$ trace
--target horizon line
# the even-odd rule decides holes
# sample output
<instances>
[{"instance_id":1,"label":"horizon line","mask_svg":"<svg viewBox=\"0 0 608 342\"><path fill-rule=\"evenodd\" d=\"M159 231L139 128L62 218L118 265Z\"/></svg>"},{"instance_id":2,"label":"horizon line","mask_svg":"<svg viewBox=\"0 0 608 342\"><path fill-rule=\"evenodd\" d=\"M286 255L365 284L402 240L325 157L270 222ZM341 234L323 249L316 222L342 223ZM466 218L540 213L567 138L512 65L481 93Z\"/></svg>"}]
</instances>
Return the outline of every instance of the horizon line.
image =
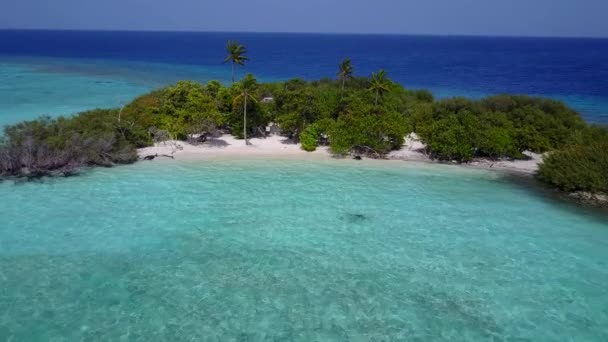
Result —
<instances>
[{"instance_id":1,"label":"horizon line","mask_svg":"<svg viewBox=\"0 0 608 342\"><path fill-rule=\"evenodd\" d=\"M536 38L553 39L592 39L607 40L608 36L578 36L574 35L570 36L546 35L522 35L500 34L451 34L447 33L443 34L435 33L398 33L350 32L335 32L291 31L245 31L197 30L163 29L165 30L127 29L84 29L62 28L0 28L0 31L37 31L48 32L52 31L59 32L105 32L128 33L205 33L260 34L283 34L306 35L332 35L355 36L411 36L434 37L459 37L482 38L528 38L532 39Z\"/></svg>"}]
</instances>

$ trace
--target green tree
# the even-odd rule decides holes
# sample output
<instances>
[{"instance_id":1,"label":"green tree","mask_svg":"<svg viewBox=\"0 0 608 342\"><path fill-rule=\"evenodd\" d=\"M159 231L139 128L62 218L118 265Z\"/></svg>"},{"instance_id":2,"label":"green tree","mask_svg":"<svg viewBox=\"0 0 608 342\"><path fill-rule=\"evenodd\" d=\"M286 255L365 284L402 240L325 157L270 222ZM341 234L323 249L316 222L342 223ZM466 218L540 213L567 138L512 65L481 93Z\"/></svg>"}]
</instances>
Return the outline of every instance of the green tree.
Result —
<instances>
[{"instance_id":1,"label":"green tree","mask_svg":"<svg viewBox=\"0 0 608 342\"><path fill-rule=\"evenodd\" d=\"M310 152L315 151L317 146L317 142L321 133L321 129L319 123L315 123L306 127L300 136L301 142L301 148L305 151Z\"/></svg>"},{"instance_id":2,"label":"green tree","mask_svg":"<svg viewBox=\"0 0 608 342\"><path fill-rule=\"evenodd\" d=\"M247 74L244 79L240 83L240 93L234 99L235 105L239 101L243 101L243 129L244 137L246 145L250 145L247 139L247 104L249 98L253 103L257 102L257 101L254 95L257 88L257 81L252 74Z\"/></svg>"},{"instance_id":3,"label":"green tree","mask_svg":"<svg viewBox=\"0 0 608 342\"><path fill-rule=\"evenodd\" d=\"M345 82L353 76L353 69L351 61L348 57L342 60L342 61L339 65L338 79L341 81L341 95L343 94L345 87Z\"/></svg>"},{"instance_id":4,"label":"green tree","mask_svg":"<svg viewBox=\"0 0 608 342\"><path fill-rule=\"evenodd\" d=\"M428 127L424 133L423 140L426 144L428 149L433 157L442 160L456 160L462 162L470 161L474 156L474 144L476 128L473 117L470 114L466 113L462 115L453 114L445 118L435 121Z\"/></svg>"},{"instance_id":5,"label":"green tree","mask_svg":"<svg viewBox=\"0 0 608 342\"><path fill-rule=\"evenodd\" d=\"M294 141L298 140L300 134L308 124L314 122L317 118L318 111L316 106L319 96L312 85L301 79L293 79L284 83L284 86L278 89L275 93L274 109L276 110L276 120L279 124L283 133L288 134L293 137Z\"/></svg>"},{"instance_id":6,"label":"green tree","mask_svg":"<svg viewBox=\"0 0 608 342\"><path fill-rule=\"evenodd\" d=\"M240 44L236 41L228 41L226 48L228 54L224 60L224 63L230 62L232 67L232 83L236 82L235 81L235 65L244 66L247 60L249 60L247 56L245 56L247 52L245 46Z\"/></svg>"},{"instance_id":7,"label":"green tree","mask_svg":"<svg viewBox=\"0 0 608 342\"><path fill-rule=\"evenodd\" d=\"M214 97L208 94L205 88L198 83L191 81L180 81L176 85L166 88L162 101L162 105L159 111L160 114L157 119L156 126L169 131L176 139L186 139L189 134L208 132L213 132L217 126L223 124L223 116L219 113L217 102Z\"/></svg>"},{"instance_id":8,"label":"green tree","mask_svg":"<svg viewBox=\"0 0 608 342\"><path fill-rule=\"evenodd\" d=\"M543 162L539 166L537 178L562 190L571 192L576 191L599 192L608 193L608 148L608 127L590 126L572 133L569 145L551 152L543 158Z\"/></svg>"},{"instance_id":9,"label":"green tree","mask_svg":"<svg viewBox=\"0 0 608 342\"><path fill-rule=\"evenodd\" d=\"M537 175L539 179L562 190L571 192L576 191L603 192L608 194L608 153L605 152L608 148L608 141L604 141L587 145L574 145L552 152L544 158Z\"/></svg>"},{"instance_id":10,"label":"green tree","mask_svg":"<svg viewBox=\"0 0 608 342\"><path fill-rule=\"evenodd\" d=\"M378 101L380 96L390 91L390 81L387 77L385 70L381 69L377 73L372 73L371 80L371 85L369 91L375 93L375 105L378 106Z\"/></svg>"}]
</instances>

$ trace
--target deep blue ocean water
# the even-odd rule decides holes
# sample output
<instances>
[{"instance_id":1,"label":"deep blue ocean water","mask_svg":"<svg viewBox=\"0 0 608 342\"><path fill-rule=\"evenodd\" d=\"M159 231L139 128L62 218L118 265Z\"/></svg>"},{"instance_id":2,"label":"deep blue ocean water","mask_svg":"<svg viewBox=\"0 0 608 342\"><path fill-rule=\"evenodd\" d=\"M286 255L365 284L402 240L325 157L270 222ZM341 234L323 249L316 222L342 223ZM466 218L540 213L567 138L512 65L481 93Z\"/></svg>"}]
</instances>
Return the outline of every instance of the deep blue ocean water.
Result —
<instances>
[{"instance_id":1,"label":"deep blue ocean water","mask_svg":"<svg viewBox=\"0 0 608 342\"><path fill-rule=\"evenodd\" d=\"M251 62L239 73L252 72L262 80L275 80L299 77L310 79L335 76L338 62L345 57L352 58L357 75L367 75L380 68L386 69L391 78L410 88L429 88L437 97L464 96L478 97L490 94L511 93L547 96L565 101L583 114L588 121L608 123L608 39L586 39L367 35L167 32L15 31L0 31L0 124L45 113L53 115L68 114L91 106L118 105L143 92L182 79L209 80L214 78L226 82L230 79L230 67L222 63L227 39L236 39L247 46ZM61 95L61 106L55 103Z\"/></svg>"}]
</instances>

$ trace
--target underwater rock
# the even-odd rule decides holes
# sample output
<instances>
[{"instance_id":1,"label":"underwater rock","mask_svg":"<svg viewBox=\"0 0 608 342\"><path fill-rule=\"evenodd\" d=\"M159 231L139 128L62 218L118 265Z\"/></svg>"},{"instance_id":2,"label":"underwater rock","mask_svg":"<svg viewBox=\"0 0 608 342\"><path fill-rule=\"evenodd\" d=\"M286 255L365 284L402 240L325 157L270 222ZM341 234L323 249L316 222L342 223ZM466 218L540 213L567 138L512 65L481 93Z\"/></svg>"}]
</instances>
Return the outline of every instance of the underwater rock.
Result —
<instances>
[{"instance_id":1,"label":"underwater rock","mask_svg":"<svg viewBox=\"0 0 608 342\"><path fill-rule=\"evenodd\" d=\"M366 215L357 213L348 213L342 218L345 220L349 222L350 223L356 223L364 221L368 219L368 218Z\"/></svg>"},{"instance_id":2,"label":"underwater rock","mask_svg":"<svg viewBox=\"0 0 608 342\"><path fill-rule=\"evenodd\" d=\"M584 203L596 206L608 206L608 194L601 193L583 192L578 192L570 193L569 196L574 199Z\"/></svg>"}]
</instances>

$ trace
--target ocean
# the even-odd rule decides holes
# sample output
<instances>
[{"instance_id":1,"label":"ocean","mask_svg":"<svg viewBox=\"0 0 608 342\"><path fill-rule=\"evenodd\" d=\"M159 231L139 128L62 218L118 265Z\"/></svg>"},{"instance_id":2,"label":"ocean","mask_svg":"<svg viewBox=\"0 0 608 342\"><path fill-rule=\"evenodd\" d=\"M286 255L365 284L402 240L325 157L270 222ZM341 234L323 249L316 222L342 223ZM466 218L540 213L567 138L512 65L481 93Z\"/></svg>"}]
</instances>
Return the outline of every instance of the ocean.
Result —
<instances>
[{"instance_id":1,"label":"ocean","mask_svg":"<svg viewBox=\"0 0 608 342\"><path fill-rule=\"evenodd\" d=\"M165 160L89 170L78 176L26 182L0 181L0 340L29 341L73 340L182 341L336 341L463 340L608 341L608 220L606 214L561 200L532 182L514 179L497 173L454 166L381 161L213 160L203 161ZM248 47L251 62L238 73L253 72L263 81L303 78L335 77L338 61L350 56L359 76L384 67L392 78L410 88L429 88L437 97L462 96L478 97L505 92L548 96L566 101L591 122L608 124L608 40L523 38L329 35L295 34L28 31L0 31L0 126L43 115L69 115L86 109L125 105L135 96L182 79L230 81L230 66L223 64L225 41L236 38Z\"/></svg>"},{"instance_id":2,"label":"ocean","mask_svg":"<svg viewBox=\"0 0 608 342\"><path fill-rule=\"evenodd\" d=\"M241 160L196 162L164 160L109 169L96 169L78 177L23 183L0 183L0 284L0 339L19 341L83 340L170 341L332 341L463 340L604 341L608 339L608 218L546 196L529 185L511 182L493 172L446 166L396 162Z\"/></svg>"},{"instance_id":3,"label":"ocean","mask_svg":"<svg viewBox=\"0 0 608 342\"><path fill-rule=\"evenodd\" d=\"M272 81L300 77L309 80L336 76L338 63L344 56L352 59L356 75L365 76L381 68L387 69L389 77L407 87L429 89L438 97L466 96L476 98L490 94L511 93L546 96L564 101L579 111L588 122L608 124L608 39L472 37L250 33L154 32L35 31L0 30L0 124L13 123L22 119L31 119L43 114L53 115L70 114L95 107L119 106L128 102L132 97L182 79L193 79L203 82L214 79L229 83L231 67L223 63L226 42L232 38L246 45L251 59L246 68L238 70L239 76L252 71L261 81Z\"/></svg>"}]
</instances>

